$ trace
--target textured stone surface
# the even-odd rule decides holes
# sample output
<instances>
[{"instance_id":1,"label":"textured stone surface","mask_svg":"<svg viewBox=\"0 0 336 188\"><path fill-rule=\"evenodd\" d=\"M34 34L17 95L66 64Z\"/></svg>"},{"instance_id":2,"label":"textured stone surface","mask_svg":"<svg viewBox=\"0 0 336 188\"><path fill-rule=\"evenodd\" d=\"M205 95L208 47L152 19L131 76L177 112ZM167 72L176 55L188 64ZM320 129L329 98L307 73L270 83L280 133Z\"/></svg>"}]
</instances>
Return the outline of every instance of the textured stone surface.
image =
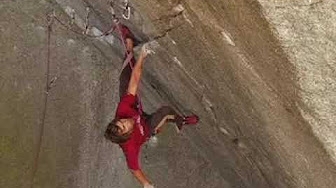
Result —
<instances>
[{"instance_id":1,"label":"textured stone surface","mask_svg":"<svg viewBox=\"0 0 336 188\"><path fill-rule=\"evenodd\" d=\"M170 124L159 137L157 144L147 143L142 154L142 167L157 187L206 187L211 188L266 187L312 187L327 188L336 187L336 168L332 158L334 154L335 94L334 49L335 25L335 4L331 1L255 1L231 0L227 1L177 0L145 0L132 2L132 19L123 22L129 26L141 43L150 41L156 53L147 59L141 93L146 111L152 112L161 105L168 104L185 114L196 113L202 118L197 128L186 128L181 135L176 134ZM90 7L89 34L96 35L108 30L112 23L107 0L90 1L84 0L59 0L13 1L5 0L0 3L0 66L0 129L1 134L0 157L0 187L126 187L140 187L128 171L122 153L118 147L106 141L102 136L107 124L113 117L118 100L118 76L122 61L122 48L115 34L106 37L92 38L77 34L65 28L57 22L52 25L50 79L56 79L48 95L45 124L42 124L46 80L47 44L46 15L54 10L58 18L68 25L71 21L70 16L74 9L75 17L71 28L80 34L85 26L86 7ZM121 8L116 6L116 10L119 16Z\"/></svg>"},{"instance_id":2,"label":"textured stone surface","mask_svg":"<svg viewBox=\"0 0 336 188\"><path fill-rule=\"evenodd\" d=\"M267 1L261 1L264 6L264 12L267 17L274 26L281 42L290 59L294 64L297 70L298 83L300 88L300 95L302 103L298 104L302 116L312 125L312 129L316 135L324 144L329 153L336 162L336 144L335 140L336 132L335 126L336 122L336 84L335 61L336 34L335 30L336 26L335 22L336 16L336 3L333 1L309 0L311 1L281 1L274 3L270 3Z\"/></svg>"}]
</instances>

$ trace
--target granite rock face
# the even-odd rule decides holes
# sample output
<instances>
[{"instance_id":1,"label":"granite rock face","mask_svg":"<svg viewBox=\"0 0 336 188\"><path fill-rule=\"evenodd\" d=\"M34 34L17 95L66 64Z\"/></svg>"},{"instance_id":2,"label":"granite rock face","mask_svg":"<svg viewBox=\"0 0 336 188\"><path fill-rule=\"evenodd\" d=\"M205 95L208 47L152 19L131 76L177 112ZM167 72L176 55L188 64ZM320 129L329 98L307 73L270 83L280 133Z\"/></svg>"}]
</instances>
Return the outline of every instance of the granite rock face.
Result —
<instances>
[{"instance_id":1,"label":"granite rock face","mask_svg":"<svg viewBox=\"0 0 336 188\"><path fill-rule=\"evenodd\" d=\"M300 90L299 94L302 102L299 106L301 115L308 121L317 137L323 142L325 147L335 162L336 160L336 144L334 139L336 132L335 126L336 122L336 104L335 61L336 57L335 53L336 39L335 25L336 13L336 3L332 1L311 0L309 1L280 1L275 3L271 3L264 1L260 1L264 7L264 13L272 24L283 47L290 60L295 66L297 70L297 80Z\"/></svg>"},{"instance_id":2,"label":"granite rock face","mask_svg":"<svg viewBox=\"0 0 336 188\"><path fill-rule=\"evenodd\" d=\"M165 131L157 137L157 142L152 141L144 146L141 160L143 169L157 187L258 188L301 188L308 187L329 188L336 187L335 123L336 119L335 28L336 6L333 1L311 0L304 1L276 0L272 1L256 0L203 1L199 0L145 0L131 2L131 20L120 20L132 29L140 44L148 43L156 53L148 58L145 66L141 92L145 109L149 114L162 105L170 105L183 114L197 113L201 119L199 126L185 129L178 135L169 123ZM113 24L108 0L91 1L85 0L55 0L13 1L5 0L0 3L0 65L0 141L0 187L120 187L125 188L140 187L127 169L122 152L119 147L105 140L103 134L108 122L113 119L119 97L118 88L118 78L122 64L123 49L116 33L101 37L88 37L99 35L110 29ZM115 0L115 12L121 17L122 1ZM57 19L52 20L49 33L47 15L55 15ZM89 26L86 35L82 34L85 26Z\"/></svg>"}]
</instances>

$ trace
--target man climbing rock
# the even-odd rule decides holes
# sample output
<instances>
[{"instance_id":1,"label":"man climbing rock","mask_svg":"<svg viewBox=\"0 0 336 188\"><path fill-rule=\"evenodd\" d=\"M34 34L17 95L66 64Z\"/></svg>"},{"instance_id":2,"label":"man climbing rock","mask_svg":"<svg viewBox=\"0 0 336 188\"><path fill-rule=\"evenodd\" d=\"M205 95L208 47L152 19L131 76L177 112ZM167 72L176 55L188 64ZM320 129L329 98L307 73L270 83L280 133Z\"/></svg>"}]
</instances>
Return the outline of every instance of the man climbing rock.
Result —
<instances>
[{"instance_id":1,"label":"man climbing rock","mask_svg":"<svg viewBox=\"0 0 336 188\"><path fill-rule=\"evenodd\" d=\"M122 71L120 78L120 84L119 89L120 101L117 108L115 117L109 124L105 133L105 137L115 143L119 144L124 153L128 167L139 182L146 188L154 188L150 181L141 169L139 162L139 157L141 146L152 136L158 133L160 129L167 121L175 123L178 131L179 131L186 125L195 125L198 121L197 115L185 116L180 115L169 106L162 107L152 114L148 115L145 114L142 109L141 102L137 93L142 72L143 65L147 56L151 52L146 45L144 45L136 62L134 57L130 58L129 62ZM134 36L126 26L120 25L120 32L123 38L127 52L124 59L127 59L129 53L133 53L133 48L135 41Z\"/></svg>"}]
</instances>

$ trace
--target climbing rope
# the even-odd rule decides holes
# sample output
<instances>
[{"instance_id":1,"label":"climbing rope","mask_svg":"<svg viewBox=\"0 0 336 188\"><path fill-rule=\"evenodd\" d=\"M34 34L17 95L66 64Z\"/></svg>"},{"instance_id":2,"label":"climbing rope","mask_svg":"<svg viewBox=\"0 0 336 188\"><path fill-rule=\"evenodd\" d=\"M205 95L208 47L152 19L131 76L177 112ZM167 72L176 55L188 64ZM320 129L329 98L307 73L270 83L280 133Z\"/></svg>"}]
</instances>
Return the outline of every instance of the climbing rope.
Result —
<instances>
[{"instance_id":1,"label":"climbing rope","mask_svg":"<svg viewBox=\"0 0 336 188\"><path fill-rule=\"evenodd\" d=\"M49 92L53 84L57 78L56 77L49 81L50 79L50 63L51 51L50 47L51 39L52 26L54 22L53 16L49 15L47 17L47 25L48 23L47 30L47 51L46 74L45 72L46 78L46 83L44 95L44 105L43 107L41 120L39 133L37 145L37 150L34 159L34 160L31 179L30 184L30 188L33 188L34 183L34 179L38 168L38 164L40 156L41 146L43 140L43 136L45 125L46 114L47 112L48 98Z\"/></svg>"},{"instance_id":2,"label":"climbing rope","mask_svg":"<svg viewBox=\"0 0 336 188\"><path fill-rule=\"evenodd\" d=\"M51 39L52 27L55 21L56 21L62 26L68 30L76 34L83 35L87 37L93 38L97 38L109 35L117 28L123 45L125 50L126 57L121 70L130 63L132 70L133 68L131 61L133 57L133 53L127 51L125 40L123 37L122 33L119 19L116 17L115 12L113 6L112 0L110 4L111 6L111 12L113 20L114 25L111 25L110 29L104 32L100 35L92 35L88 34L89 26L89 20L90 10L88 7L86 10L87 12L85 22L85 28L83 32L79 32L70 27L75 21L75 15L74 11L70 13L71 20L70 25L65 23L58 18L55 13L47 15L47 51L46 74L45 72L46 78L46 83L44 93L44 105L42 111L42 115L40 123L40 127L36 149L37 150L34 157L34 160L30 182L30 188L33 188L34 184L34 181L38 167L39 157L40 159L41 147L44 133L46 116L47 112L48 102L48 98L50 90L57 79L57 77L55 77L50 80L50 74L51 52ZM125 5L124 10L122 16L125 19L130 19L130 8L129 4L127 0L125 0ZM142 106L139 95L138 97L139 109L139 113L142 114Z\"/></svg>"}]
</instances>

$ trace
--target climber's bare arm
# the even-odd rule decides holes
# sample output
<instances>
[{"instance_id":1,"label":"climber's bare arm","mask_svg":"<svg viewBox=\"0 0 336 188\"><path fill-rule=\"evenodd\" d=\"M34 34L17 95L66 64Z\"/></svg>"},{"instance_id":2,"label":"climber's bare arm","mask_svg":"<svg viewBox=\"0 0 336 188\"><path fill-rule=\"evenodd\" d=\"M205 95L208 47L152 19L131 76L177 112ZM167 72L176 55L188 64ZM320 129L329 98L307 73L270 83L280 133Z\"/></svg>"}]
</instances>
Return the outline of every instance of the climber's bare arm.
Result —
<instances>
[{"instance_id":1,"label":"climber's bare arm","mask_svg":"<svg viewBox=\"0 0 336 188\"><path fill-rule=\"evenodd\" d=\"M134 67L133 68L131 75L130 82L129 80L128 90L127 90L129 94L135 95L137 94L137 90L140 82L142 72L144 61L147 55L147 53L145 49L143 48Z\"/></svg>"}]
</instances>

